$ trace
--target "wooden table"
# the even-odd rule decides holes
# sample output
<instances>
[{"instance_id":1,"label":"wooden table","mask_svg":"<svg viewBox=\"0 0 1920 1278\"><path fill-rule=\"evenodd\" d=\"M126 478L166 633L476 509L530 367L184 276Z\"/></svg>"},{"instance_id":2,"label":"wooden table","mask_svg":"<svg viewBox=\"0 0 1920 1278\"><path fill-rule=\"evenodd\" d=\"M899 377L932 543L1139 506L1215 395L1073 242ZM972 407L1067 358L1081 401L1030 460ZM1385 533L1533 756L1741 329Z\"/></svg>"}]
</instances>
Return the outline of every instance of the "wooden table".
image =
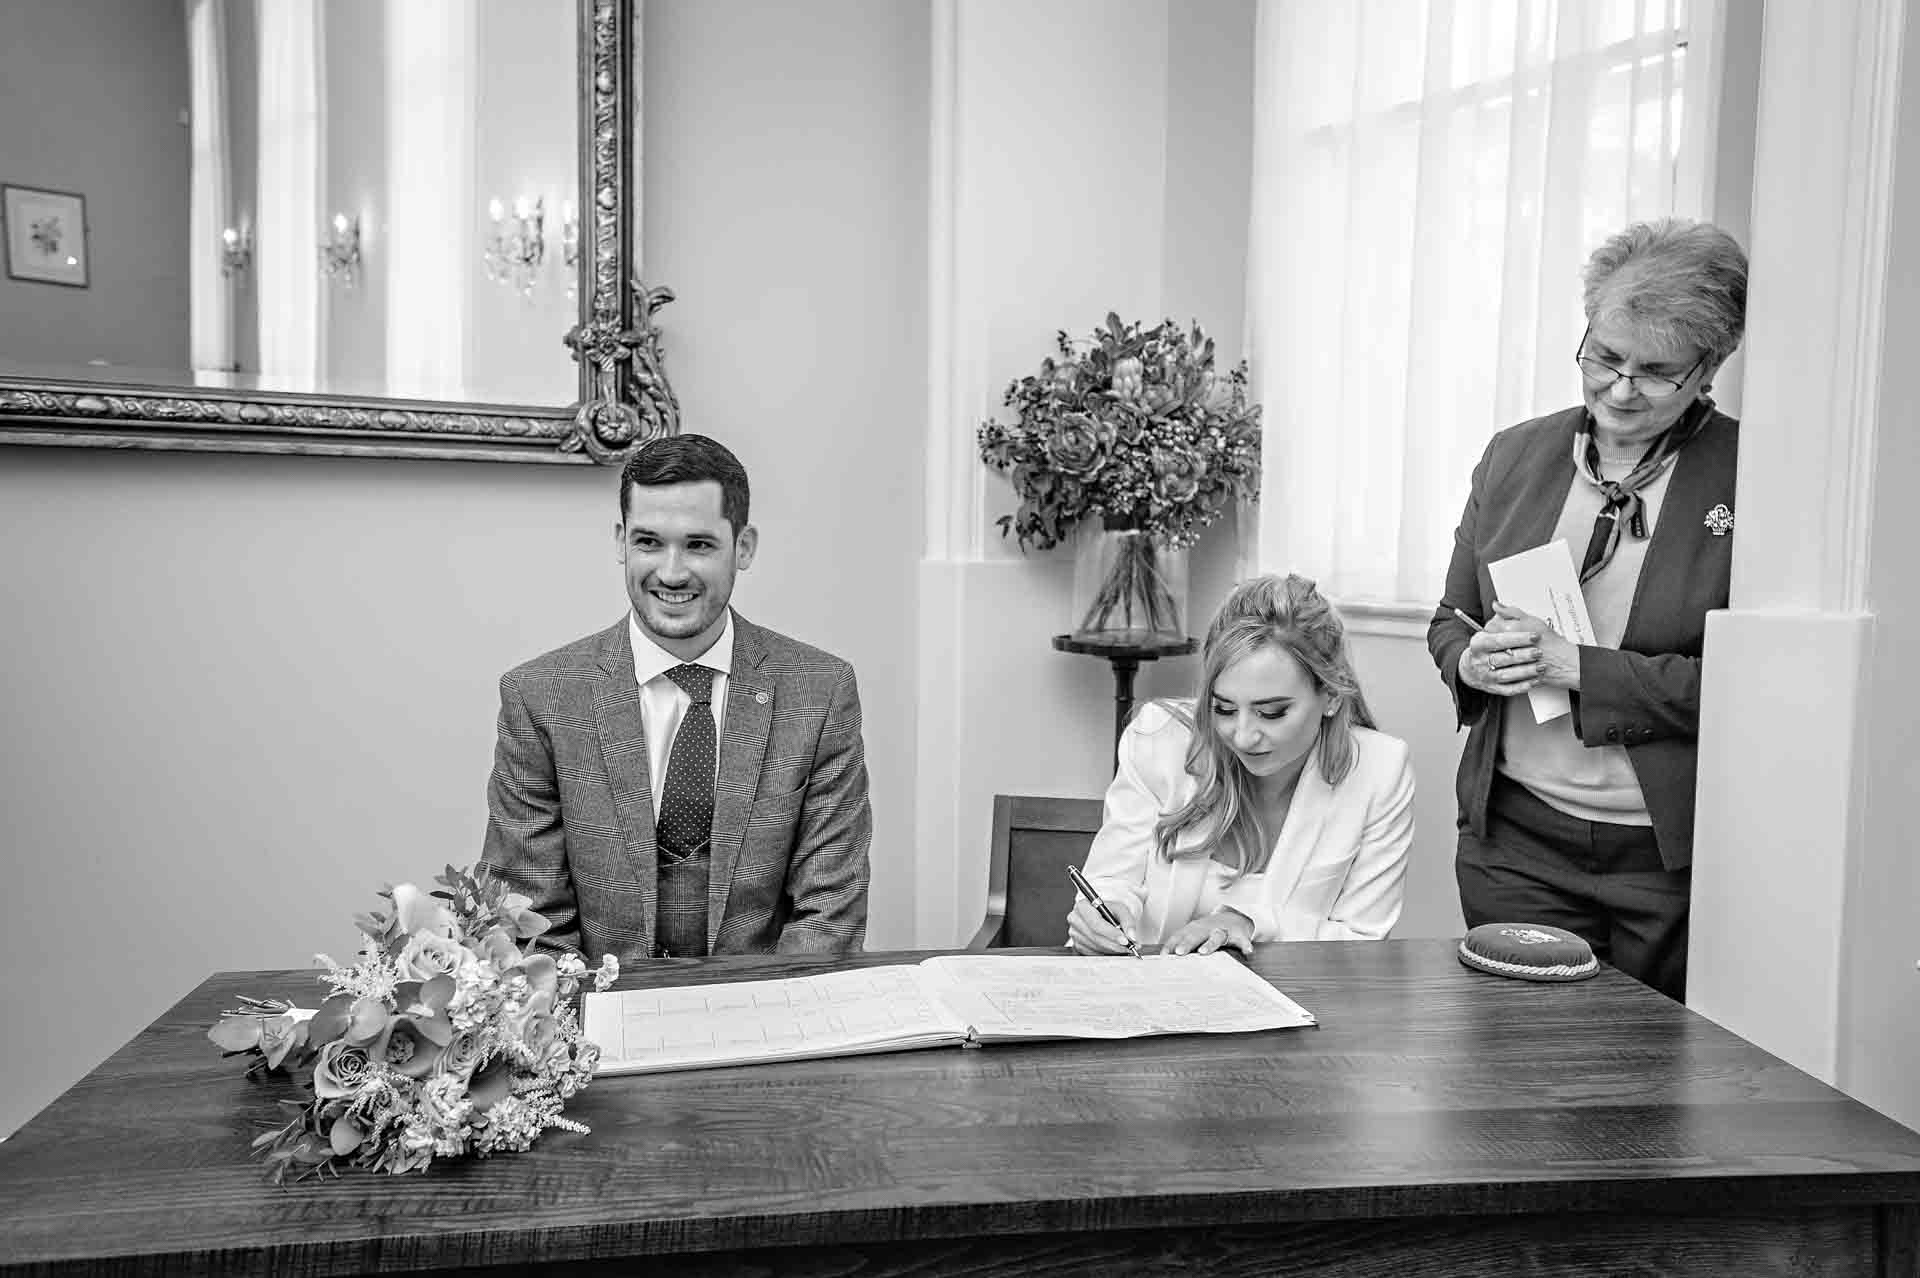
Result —
<instances>
[{"instance_id":1,"label":"wooden table","mask_svg":"<svg viewBox=\"0 0 1920 1278\"><path fill-rule=\"evenodd\" d=\"M437 1164L427 1175L368 1175L270 1188L245 1148L286 1086L251 1084L203 1035L235 993L311 995L311 973L217 974L0 1146L0 1271L317 1274L509 1265L514 1274L585 1261L584 1272L875 1274L1471 1274L1915 1274L1920 1136L1610 970L1583 984L1531 985L1465 970L1444 941L1263 946L1254 966L1321 1018L1321 1028L1249 1035L951 1049L598 1081L569 1108L593 1134L547 1133L529 1154ZM822 962L721 958L648 964L626 983L678 983L820 969ZM620 1267L613 1258L642 1256L674 1261Z\"/></svg>"}]
</instances>

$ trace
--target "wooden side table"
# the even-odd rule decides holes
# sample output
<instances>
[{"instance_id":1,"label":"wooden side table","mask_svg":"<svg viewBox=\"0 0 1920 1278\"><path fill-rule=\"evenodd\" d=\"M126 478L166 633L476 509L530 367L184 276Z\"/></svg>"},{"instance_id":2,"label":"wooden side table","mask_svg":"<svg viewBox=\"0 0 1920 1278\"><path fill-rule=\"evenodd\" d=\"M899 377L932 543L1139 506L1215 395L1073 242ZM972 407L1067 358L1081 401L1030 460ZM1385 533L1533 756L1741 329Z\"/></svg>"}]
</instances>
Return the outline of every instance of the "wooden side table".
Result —
<instances>
[{"instance_id":1,"label":"wooden side table","mask_svg":"<svg viewBox=\"0 0 1920 1278\"><path fill-rule=\"evenodd\" d=\"M1134 704L1134 682L1140 663L1166 656L1186 655L1196 651L1199 642L1193 637L1155 640L1144 642L1077 638L1069 633L1053 636L1052 645L1058 651L1100 657L1110 661L1115 679L1114 758L1116 769L1118 744Z\"/></svg>"}]
</instances>

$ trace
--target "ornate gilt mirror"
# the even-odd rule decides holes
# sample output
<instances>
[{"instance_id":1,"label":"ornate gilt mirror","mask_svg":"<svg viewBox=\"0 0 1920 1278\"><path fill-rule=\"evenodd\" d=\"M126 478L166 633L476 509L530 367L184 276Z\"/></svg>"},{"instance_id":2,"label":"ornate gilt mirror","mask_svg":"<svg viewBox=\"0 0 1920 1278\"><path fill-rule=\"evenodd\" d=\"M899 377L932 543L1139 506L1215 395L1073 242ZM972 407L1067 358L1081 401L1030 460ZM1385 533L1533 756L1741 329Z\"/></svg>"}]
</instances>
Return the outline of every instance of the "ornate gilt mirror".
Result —
<instances>
[{"instance_id":1,"label":"ornate gilt mirror","mask_svg":"<svg viewBox=\"0 0 1920 1278\"><path fill-rule=\"evenodd\" d=\"M568 462L615 462L647 439L677 430L677 406L663 373L653 311L673 295L636 281L637 0L189 0L188 5L132 5L125 22L84 22L46 5L26 33L96 104L39 121L5 162L5 269L0 292L0 444Z\"/></svg>"}]
</instances>

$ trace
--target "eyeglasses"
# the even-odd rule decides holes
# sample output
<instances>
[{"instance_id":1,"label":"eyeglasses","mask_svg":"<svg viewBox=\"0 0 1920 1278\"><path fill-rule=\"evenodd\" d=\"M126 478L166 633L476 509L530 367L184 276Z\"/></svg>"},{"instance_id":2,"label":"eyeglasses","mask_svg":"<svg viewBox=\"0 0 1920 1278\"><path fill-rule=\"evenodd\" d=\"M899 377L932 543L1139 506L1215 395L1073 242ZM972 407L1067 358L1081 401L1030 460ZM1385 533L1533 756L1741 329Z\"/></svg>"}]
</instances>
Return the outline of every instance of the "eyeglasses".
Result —
<instances>
[{"instance_id":1,"label":"eyeglasses","mask_svg":"<svg viewBox=\"0 0 1920 1278\"><path fill-rule=\"evenodd\" d=\"M1615 382L1624 379L1632 392L1650 400L1660 400L1677 395L1696 370L1703 366L1707 357L1704 353L1697 362L1677 378L1665 375L1645 374L1629 374L1585 351L1585 343L1590 333L1590 326L1584 332L1576 353L1576 363L1585 379L1604 386L1603 393L1610 390Z\"/></svg>"}]
</instances>

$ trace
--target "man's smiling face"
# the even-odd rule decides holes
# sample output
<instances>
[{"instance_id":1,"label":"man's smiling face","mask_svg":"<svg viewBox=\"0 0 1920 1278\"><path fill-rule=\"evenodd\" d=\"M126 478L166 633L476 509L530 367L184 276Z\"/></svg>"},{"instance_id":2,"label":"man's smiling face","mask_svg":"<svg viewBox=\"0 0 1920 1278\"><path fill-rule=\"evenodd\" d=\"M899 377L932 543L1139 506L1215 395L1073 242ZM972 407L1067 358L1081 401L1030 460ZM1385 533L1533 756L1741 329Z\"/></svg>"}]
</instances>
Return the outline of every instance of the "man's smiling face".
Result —
<instances>
[{"instance_id":1,"label":"man's smiling face","mask_svg":"<svg viewBox=\"0 0 1920 1278\"><path fill-rule=\"evenodd\" d=\"M751 524L736 532L722 511L722 489L714 480L655 486L629 485L625 514L615 528L616 543L634 613L641 627L665 650L687 661L706 651L721 633L736 575L750 566L758 537Z\"/></svg>"}]
</instances>

